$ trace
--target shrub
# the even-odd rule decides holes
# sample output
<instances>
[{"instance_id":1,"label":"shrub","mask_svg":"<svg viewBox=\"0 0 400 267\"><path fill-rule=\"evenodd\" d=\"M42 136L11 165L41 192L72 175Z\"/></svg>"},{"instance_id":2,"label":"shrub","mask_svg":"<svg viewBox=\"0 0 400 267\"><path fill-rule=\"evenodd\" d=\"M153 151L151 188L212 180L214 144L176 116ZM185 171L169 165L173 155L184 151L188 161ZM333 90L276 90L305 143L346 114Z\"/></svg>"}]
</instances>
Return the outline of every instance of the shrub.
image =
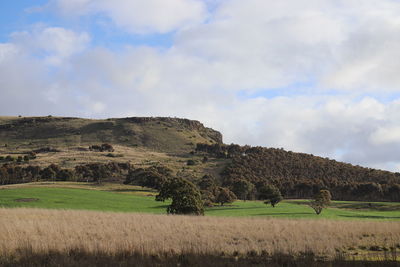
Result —
<instances>
[{"instance_id":1,"label":"shrub","mask_svg":"<svg viewBox=\"0 0 400 267\"><path fill-rule=\"evenodd\" d=\"M125 180L124 184L132 184L155 189L159 190L165 182L169 179L172 172L173 171L168 168L160 166L157 167L153 166L145 169L141 168L129 170Z\"/></svg>"},{"instance_id":2,"label":"shrub","mask_svg":"<svg viewBox=\"0 0 400 267\"><path fill-rule=\"evenodd\" d=\"M68 169L63 169L57 174L57 178L62 181L70 181L74 180L75 176L73 171Z\"/></svg>"},{"instance_id":3,"label":"shrub","mask_svg":"<svg viewBox=\"0 0 400 267\"><path fill-rule=\"evenodd\" d=\"M89 150L92 151L96 151L103 152L105 151L110 152L114 152L114 148L112 147L113 146L107 143L105 143L101 145L93 145L89 146Z\"/></svg>"},{"instance_id":4,"label":"shrub","mask_svg":"<svg viewBox=\"0 0 400 267\"><path fill-rule=\"evenodd\" d=\"M190 166L196 165L196 162L195 161L190 159L191 160L187 160L187 165Z\"/></svg>"}]
</instances>

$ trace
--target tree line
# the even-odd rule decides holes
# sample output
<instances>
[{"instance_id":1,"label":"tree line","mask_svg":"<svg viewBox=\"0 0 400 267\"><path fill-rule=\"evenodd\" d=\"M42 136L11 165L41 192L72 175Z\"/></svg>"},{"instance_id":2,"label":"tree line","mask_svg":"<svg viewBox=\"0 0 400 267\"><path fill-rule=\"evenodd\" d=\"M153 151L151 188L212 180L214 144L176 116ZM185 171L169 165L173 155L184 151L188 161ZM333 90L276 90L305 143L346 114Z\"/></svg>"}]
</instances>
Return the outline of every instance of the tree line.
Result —
<instances>
[{"instance_id":1,"label":"tree line","mask_svg":"<svg viewBox=\"0 0 400 267\"><path fill-rule=\"evenodd\" d=\"M90 182L95 182L100 183L105 180L110 181L119 181L124 180L130 169L134 167L127 163L118 163L112 162L110 163L92 163L75 166L73 169L63 168L56 164L51 164L46 167L42 167L33 165L23 166L16 164L11 164L7 163L0 166L0 185L35 182L43 180L48 181L67 181Z\"/></svg>"}]
</instances>

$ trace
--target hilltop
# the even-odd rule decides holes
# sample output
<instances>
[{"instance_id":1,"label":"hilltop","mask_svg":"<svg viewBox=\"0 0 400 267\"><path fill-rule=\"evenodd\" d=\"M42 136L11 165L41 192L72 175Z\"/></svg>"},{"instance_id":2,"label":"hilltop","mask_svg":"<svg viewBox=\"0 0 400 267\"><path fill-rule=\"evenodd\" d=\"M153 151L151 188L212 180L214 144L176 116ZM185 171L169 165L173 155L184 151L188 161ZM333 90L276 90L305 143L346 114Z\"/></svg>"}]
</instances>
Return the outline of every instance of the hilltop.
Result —
<instances>
[{"instance_id":1,"label":"hilltop","mask_svg":"<svg viewBox=\"0 0 400 267\"><path fill-rule=\"evenodd\" d=\"M110 143L123 146L132 147L143 147L152 150L162 152L176 153L187 152L194 148L196 143L222 143L222 137L221 133L206 127L198 121L185 119L161 117L142 117L114 118L99 120L65 117L0 117L0 145L5 145L10 149L29 149L47 146L52 146L60 148L78 146L86 146L101 143Z\"/></svg>"}]
</instances>

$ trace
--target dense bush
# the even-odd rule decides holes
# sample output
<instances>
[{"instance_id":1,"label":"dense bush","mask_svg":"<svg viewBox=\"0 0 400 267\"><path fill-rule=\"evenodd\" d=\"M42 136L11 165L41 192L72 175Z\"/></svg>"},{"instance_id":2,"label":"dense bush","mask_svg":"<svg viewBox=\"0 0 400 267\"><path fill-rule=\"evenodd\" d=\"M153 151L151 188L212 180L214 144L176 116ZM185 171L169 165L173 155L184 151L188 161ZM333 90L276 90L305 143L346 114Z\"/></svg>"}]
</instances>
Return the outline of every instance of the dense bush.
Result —
<instances>
[{"instance_id":1,"label":"dense bush","mask_svg":"<svg viewBox=\"0 0 400 267\"><path fill-rule=\"evenodd\" d=\"M229 188L241 199L251 198L260 194L259 190L265 183L276 186L285 197L292 198L311 198L322 189L330 189L335 199L340 200L399 201L400 173L396 173L357 166L308 154L286 151L282 149L218 144L211 145L205 144L197 144L196 149L197 153L206 153L208 156L230 158L232 162L221 172L222 185ZM252 184L256 190L249 190L249 185L244 183L243 180Z\"/></svg>"},{"instance_id":2,"label":"dense bush","mask_svg":"<svg viewBox=\"0 0 400 267\"><path fill-rule=\"evenodd\" d=\"M153 167L145 168L131 169L126 177L124 184L130 184L142 186L151 188L159 190L167 180L171 177L172 172L173 171L165 167L159 166L151 166Z\"/></svg>"},{"instance_id":3,"label":"dense bush","mask_svg":"<svg viewBox=\"0 0 400 267\"><path fill-rule=\"evenodd\" d=\"M114 149L112 145L107 143L103 143L105 144L97 145L93 145L89 146L89 150L91 151L108 152L114 152Z\"/></svg>"}]
</instances>

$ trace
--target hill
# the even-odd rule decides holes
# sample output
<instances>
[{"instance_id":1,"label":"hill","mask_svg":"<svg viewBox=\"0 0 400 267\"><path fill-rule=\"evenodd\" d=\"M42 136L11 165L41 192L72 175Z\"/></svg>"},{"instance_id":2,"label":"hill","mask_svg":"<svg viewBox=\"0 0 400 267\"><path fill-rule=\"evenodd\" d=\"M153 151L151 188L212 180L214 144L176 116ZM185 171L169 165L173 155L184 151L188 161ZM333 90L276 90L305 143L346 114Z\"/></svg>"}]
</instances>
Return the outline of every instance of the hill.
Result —
<instances>
[{"instance_id":1,"label":"hill","mask_svg":"<svg viewBox=\"0 0 400 267\"><path fill-rule=\"evenodd\" d=\"M334 199L341 200L388 201L400 201L400 173L396 173L353 165L304 153L297 153L281 149L232 145L211 144L198 144L196 149L197 153L202 153L219 158L227 158L231 159L221 174L221 185L231 188L238 195L242 195L241 188L236 185L243 184L243 180L251 183L249 189L246 193L246 198L257 198L258 189L267 184L272 184L278 187L285 196L291 198L310 198L321 189L329 189L333 195Z\"/></svg>"},{"instance_id":2,"label":"hill","mask_svg":"<svg viewBox=\"0 0 400 267\"><path fill-rule=\"evenodd\" d=\"M263 187L270 184L277 186L286 198L310 198L321 189L329 189L333 194L335 200L400 201L400 174L352 165L308 154L291 152L280 149L222 144L222 134L196 121L185 119L158 117L138 117L97 120L49 116L47 117L0 117L0 184L20 183L41 180L128 182L135 184L135 179L141 180L140 175L152 178L169 174L190 180L196 184L201 184L204 174L212 186L201 190L209 191L216 186L228 187L241 199L258 199ZM134 174L133 179L128 179L129 174Z\"/></svg>"},{"instance_id":3,"label":"hill","mask_svg":"<svg viewBox=\"0 0 400 267\"><path fill-rule=\"evenodd\" d=\"M187 167L187 160L191 159L195 162L201 162L202 158L190 153L194 150L197 142L211 144L222 143L222 135L217 131L206 127L198 121L185 119L160 117L136 117L98 120L66 117L49 117L0 117L0 164L17 165L23 168L30 166L38 166L42 168L54 164L62 168L72 169L77 166L91 164L108 164L113 163L133 165L139 167L147 167L160 164L173 170L175 174L179 172L181 176L200 177L203 172L219 172L221 162L225 162L225 159L218 159L202 164ZM101 151L89 148L107 143L113 147L109 150ZM125 177L117 177L117 181L122 182ZM0 184L2 184L0 171Z\"/></svg>"},{"instance_id":4,"label":"hill","mask_svg":"<svg viewBox=\"0 0 400 267\"><path fill-rule=\"evenodd\" d=\"M199 121L184 119L160 117L137 117L114 119L97 120L65 117L0 117L0 145L7 146L9 150L14 149L20 149L24 148L29 149L50 146L54 146L60 148L78 146L85 146L102 143L110 143L130 147L141 147L162 152L175 153L187 152L191 150L196 143L222 143L222 135L218 132L209 128L204 127Z\"/></svg>"}]
</instances>

